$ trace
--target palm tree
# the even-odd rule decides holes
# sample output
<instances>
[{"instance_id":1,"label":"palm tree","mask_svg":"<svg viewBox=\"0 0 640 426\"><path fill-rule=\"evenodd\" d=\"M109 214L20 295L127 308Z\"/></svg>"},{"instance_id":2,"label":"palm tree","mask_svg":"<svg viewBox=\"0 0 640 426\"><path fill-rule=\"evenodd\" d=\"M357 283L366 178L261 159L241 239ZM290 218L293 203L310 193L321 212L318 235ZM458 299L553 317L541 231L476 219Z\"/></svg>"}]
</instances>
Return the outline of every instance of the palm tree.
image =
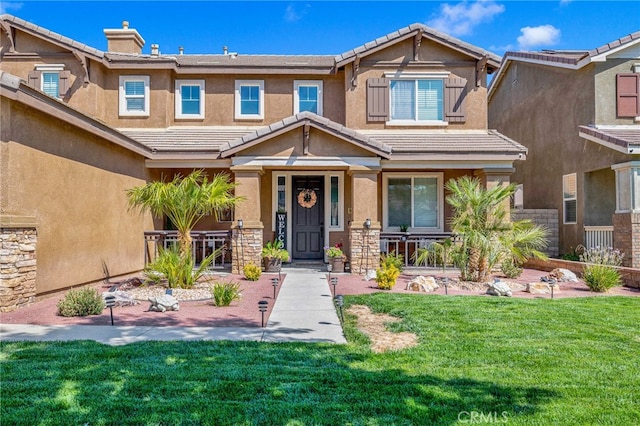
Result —
<instances>
[{"instance_id":1,"label":"palm tree","mask_svg":"<svg viewBox=\"0 0 640 426\"><path fill-rule=\"evenodd\" d=\"M130 208L139 208L142 213L148 211L157 217L167 216L177 229L180 252L183 257L190 255L192 241L190 233L197 222L205 216L213 214L218 221L219 214L225 209L234 207L245 198L232 195L236 184L230 181L229 176L223 173L217 174L210 180L203 170L195 170L185 177L178 173L171 182L160 181L150 182L145 185L127 190Z\"/></svg>"},{"instance_id":2,"label":"palm tree","mask_svg":"<svg viewBox=\"0 0 640 426\"><path fill-rule=\"evenodd\" d=\"M461 243L457 256L463 279L478 282L484 282L494 266L508 257L522 263L528 256L545 257L539 250L547 245L546 231L526 221L512 222L508 216L507 202L515 190L515 184L499 185L485 190L478 179L465 176L458 179L451 179L444 187L451 192L446 201L453 207L454 211L450 224L452 232L461 236Z\"/></svg>"}]
</instances>

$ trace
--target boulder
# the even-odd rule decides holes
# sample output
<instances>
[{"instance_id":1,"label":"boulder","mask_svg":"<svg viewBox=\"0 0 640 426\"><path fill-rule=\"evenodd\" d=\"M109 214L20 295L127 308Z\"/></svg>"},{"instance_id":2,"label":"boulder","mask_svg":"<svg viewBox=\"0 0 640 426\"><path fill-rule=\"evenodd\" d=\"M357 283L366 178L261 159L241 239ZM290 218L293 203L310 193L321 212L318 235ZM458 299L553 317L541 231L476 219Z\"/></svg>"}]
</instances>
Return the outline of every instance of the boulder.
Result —
<instances>
[{"instance_id":1,"label":"boulder","mask_svg":"<svg viewBox=\"0 0 640 426\"><path fill-rule=\"evenodd\" d=\"M490 295L497 296L501 296L512 297L512 291L507 282L496 279L493 283L488 283L488 288L486 293Z\"/></svg>"},{"instance_id":2,"label":"boulder","mask_svg":"<svg viewBox=\"0 0 640 426\"><path fill-rule=\"evenodd\" d=\"M420 291L429 292L434 291L440 287L436 282L435 277L430 277L418 276L409 281L407 285L406 290L416 291Z\"/></svg>"},{"instance_id":3,"label":"boulder","mask_svg":"<svg viewBox=\"0 0 640 426\"><path fill-rule=\"evenodd\" d=\"M554 292L558 292L559 288L557 284L541 282L535 283L528 283L527 286L526 291L532 294L550 294L552 290L552 286Z\"/></svg>"},{"instance_id":4,"label":"boulder","mask_svg":"<svg viewBox=\"0 0 640 426\"><path fill-rule=\"evenodd\" d=\"M168 310L179 311L179 303L177 299L171 295L165 294L158 297L150 297L149 300L151 304L148 311L153 311L164 312Z\"/></svg>"},{"instance_id":5,"label":"boulder","mask_svg":"<svg viewBox=\"0 0 640 426\"><path fill-rule=\"evenodd\" d=\"M564 282L568 281L573 282L578 282L578 279L575 273L567 269L561 268L555 268L550 272L549 276L559 282Z\"/></svg>"}]
</instances>

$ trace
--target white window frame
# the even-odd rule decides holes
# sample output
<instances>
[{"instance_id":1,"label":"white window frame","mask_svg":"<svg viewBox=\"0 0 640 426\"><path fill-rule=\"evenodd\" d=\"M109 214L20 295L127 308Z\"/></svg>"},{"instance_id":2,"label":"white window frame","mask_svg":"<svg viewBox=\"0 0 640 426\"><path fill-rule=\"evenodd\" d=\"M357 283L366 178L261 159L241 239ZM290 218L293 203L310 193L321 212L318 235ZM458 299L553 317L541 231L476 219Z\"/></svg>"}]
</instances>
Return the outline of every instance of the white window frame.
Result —
<instances>
[{"instance_id":1,"label":"white window frame","mask_svg":"<svg viewBox=\"0 0 640 426\"><path fill-rule=\"evenodd\" d=\"M415 115L416 119L412 120L408 120L404 119L400 120L393 120L391 117L392 106L391 85L391 81L389 83L389 119L385 124L392 126L448 126L448 122L444 120L446 112L444 107L445 87L445 80L450 77L450 72L444 72L418 73L414 72L387 72L383 75L390 80L411 80L415 81L420 80L443 80L443 94L442 105L443 115L442 120L418 120L417 107L417 99L416 102L416 110ZM417 82L416 84L416 91L417 89Z\"/></svg>"},{"instance_id":2,"label":"white window frame","mask_svg":"<svg viewBox=\"0 0 640 426\"><path fill-rule=\"evenodd\" d=\"M296 114L300 113L300 112L299 86L308 87L316 87L318 90L318 100L317 115L323 116L323 80L294 80L294 108L293 113Z\"/></svg>"},{"instance_id":3,"label":"white window frame","mask_svg":"<svg viewBox=\"0 0 640 426\"><path fill-rule=\"evenodd\" d=\"M395 226L389 227L388 200L388 188L389 178L411 178L412 182L411 199L412 208L411 217L413 223L413 207L414 202L413 179L418 178L436 178L438 190L437 200L438 204L438 227L414 227L412 222L408 230L427 232L444 232L444 186L443 182L444 174L441 172L434 172L432 173L384 173L382 178L383 186L383 230L387 232L399 232L399 227Z\"/></svg>"},{"instance_id":4,"label":"white window frame","mask_svg":"<svg viewBox=\"0 0 640 426\"><path fill-rule=\"evenodd\" d=\"M48 95L59 99L60 97L59 90L60 92L60 72L64 71L66 65L62 64L39 64L35 66L35 70L40 72L40 90L46 93L44 89L44 74L46 73L57 74L58 79L58 83L57 85L58 89L56 94L52 95L48 94Z\"/></svg>"},{"instance_id":5,"label":"white window frame","mask_svg":"<svg viewBox=\"0 0 640 426\"><path fill-rule=\"evenodd\" d=\"M205 113L205 80L175 80L175 113L176 119L204 119ZM182 108L183 107L182 102L181 90L182 86L198 86L200 93L200 99L199 112L196 114L191 114L183 113Z\"/></svg>"},{"instance_id":6,"label":"white window frame","mask_svg":"<svg viewBox=\"0 0 640 426\"><path fill-rule=\"evenodd\" d=\"M577 177L576 173L569 174L563 175L562 180L562 186L563 194L562 192L563 206L563 224L577 224L578 208L578 198ZM566 203L569 201L575 201L576 205L576 221L567 221L567 214ZM575 195L572 197L565 197L566 189L565 180L572 177L575 182L574 187L575 185Z\"/></svg>"},{"instance_id":7,"label":"white window frame","mask_svg":"<svg viewBox=\"0 0 640 426\"><path fill-rule=\"evenodd\" d=\"M124 75L119 77L119 116L125 116L148 117L150 114L150 77L143 75ZM127 98L125 95L124 83L131 81L142 81L144 84L144 111L131 111L127 110Z\"/></svg>"},{"instance_id":8,"label":"white window frame","mask_svg":"<svg viewBox=\"0 0 640 426\"><path fill-rule=\"evenodd\" d=\"M264 80L235 80L235 120L264 120ZM259 114L241 114L241 101L240 90L242 86L259 86Z\"/></svg>"}]
</instances>

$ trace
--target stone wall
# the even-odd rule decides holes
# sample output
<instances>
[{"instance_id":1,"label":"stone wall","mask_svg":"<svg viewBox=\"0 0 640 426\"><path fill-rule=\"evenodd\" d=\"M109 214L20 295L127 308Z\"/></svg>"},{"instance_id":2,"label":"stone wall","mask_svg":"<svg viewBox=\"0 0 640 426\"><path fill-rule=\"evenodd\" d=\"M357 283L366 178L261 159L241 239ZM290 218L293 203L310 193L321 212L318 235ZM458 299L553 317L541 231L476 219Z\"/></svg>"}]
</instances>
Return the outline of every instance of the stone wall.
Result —
<instances>
[{"instance_id":1,"label":"stone wall","mask_svg":"<svg viewBox=\"0 0 640 426\"><path fill-rule=\"evenodd\" d=\"M231 242L232 274L243 274L243 266L249 263L253 263L258 266L261 266L261 253L263 245L263 228L246 228L242 229L234 228Z\"/></svg>"},{"instance_id":2,"label":"stone wall","mask_svg":"<svg viewBox=\"0 0 640 426\"><path fill-rule=\"evenodd\" d=\"M549 256L557 256L559 253L559 222L557 209L511 209L511 220L516 221L528 219L532 221L535 225L542 226L548 230L548 241L549 243L545 252Z\"/></svg>"},{"instance_id":3,"label":"stone wall","mask_svg":"<svg viewBox=\"0 0 640 426\"><path fill-rule=\"evenodd\" d=\"M636 268L640 268L640 213L618 213L613 215L614 237L614 247L624 253L623 265L627 267Z\"/></svg>"},{"instance_id":4,"label":"stone wall","mask_svg":"<svg viewBox=\"0 0 640 426\"><path fill-rule=\"evenodd\" d=\"M35 302L36 286L36 273L37 259L36 255L37 233L35 227L0 227L0 312L8 312Z\"/></svg>"},{"instance_id":5,"label":"stone wall","mask_svg":"<svg viewBox=\"0 0 640 426\"><path fill-rule=\"evenodd\" d=\"M562 268L567 269L575 273L578 277L582 277L584 267L586 263L559 259L553 259L543 260L532 258L526 262L525 267L542 271L551 271L556 268ZM620 272L622 280L624 285L631 288L640 288L640 268L616 267Z\"/></svg>"},{"instance_id":6,"label":"stone wall","mask_svg":"<svg viewBox=\"0 0 640 426\"><path fill-rule=\"evenodd\" d=\"M368 229L352 227L349 234L350 244L350 258L351 274L365 274L367 270L376 270L380 265L380 229Z\"/></svg>"}]
</instances>

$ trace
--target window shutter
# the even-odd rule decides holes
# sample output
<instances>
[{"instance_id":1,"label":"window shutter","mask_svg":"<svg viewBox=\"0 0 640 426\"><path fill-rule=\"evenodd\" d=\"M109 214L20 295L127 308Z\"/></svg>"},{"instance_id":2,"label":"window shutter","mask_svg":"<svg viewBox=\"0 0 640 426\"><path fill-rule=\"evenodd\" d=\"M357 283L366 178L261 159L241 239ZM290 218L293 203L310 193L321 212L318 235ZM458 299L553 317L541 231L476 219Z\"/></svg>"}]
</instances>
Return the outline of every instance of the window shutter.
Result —
<instances>
[{"instance_id":1,"label":"window shutter","mask_svg":"<svg viewBox=\"0 0 640 426\"><path fill-rule=\"evenodd\" d=\"M640 74L626 73L616 74L617 92L616 96L617 102L617 117L635 117L640 116Z\"/></svg>"},{"instance_id":2,"label":"window shutter","mask_svg":"<svg viewBox=\"0 0 640 426\"><path fill-rule=\"evenodd\" d=\"M367 81L367 121L374 122L384 122L388 120L389 114L389 79L385 78L369 78Z\"/></svg>"},{"instance_id":3,"label":"window shutter","mask_svg":"<svg viewBox=\"0 0 640 426\"><path fill-rule=\"evenodd\" d=\"M33 70L29 72L28 77L28 84L29 86L38 90L41 90L40 80L41 76L41 71L35 70Z\"/></svg>"},{"instance_id":4,"label":"window shutter","mask_svg":"<svg viewBox=\"0 0 640 426\"><path fill-rule=\"evenodd\" d=\"M466 88L467 80L462 78L451 78L445 80L444 101L445 116L444 119L448 122L466 122L466 117L465 108Z\"/></svg>"},{"instance_id":5,"label":"window shutter","mask_svg":"<svg viewBox=\"0 0 640 426\"><path fill-rule=\"evenodd\" d=\"M66 70L67 71L61 71L59 74L59 97L63 100L66 96L67 92L69 88L70 80L70 71Z\"/></svg>"}]
</instances>

